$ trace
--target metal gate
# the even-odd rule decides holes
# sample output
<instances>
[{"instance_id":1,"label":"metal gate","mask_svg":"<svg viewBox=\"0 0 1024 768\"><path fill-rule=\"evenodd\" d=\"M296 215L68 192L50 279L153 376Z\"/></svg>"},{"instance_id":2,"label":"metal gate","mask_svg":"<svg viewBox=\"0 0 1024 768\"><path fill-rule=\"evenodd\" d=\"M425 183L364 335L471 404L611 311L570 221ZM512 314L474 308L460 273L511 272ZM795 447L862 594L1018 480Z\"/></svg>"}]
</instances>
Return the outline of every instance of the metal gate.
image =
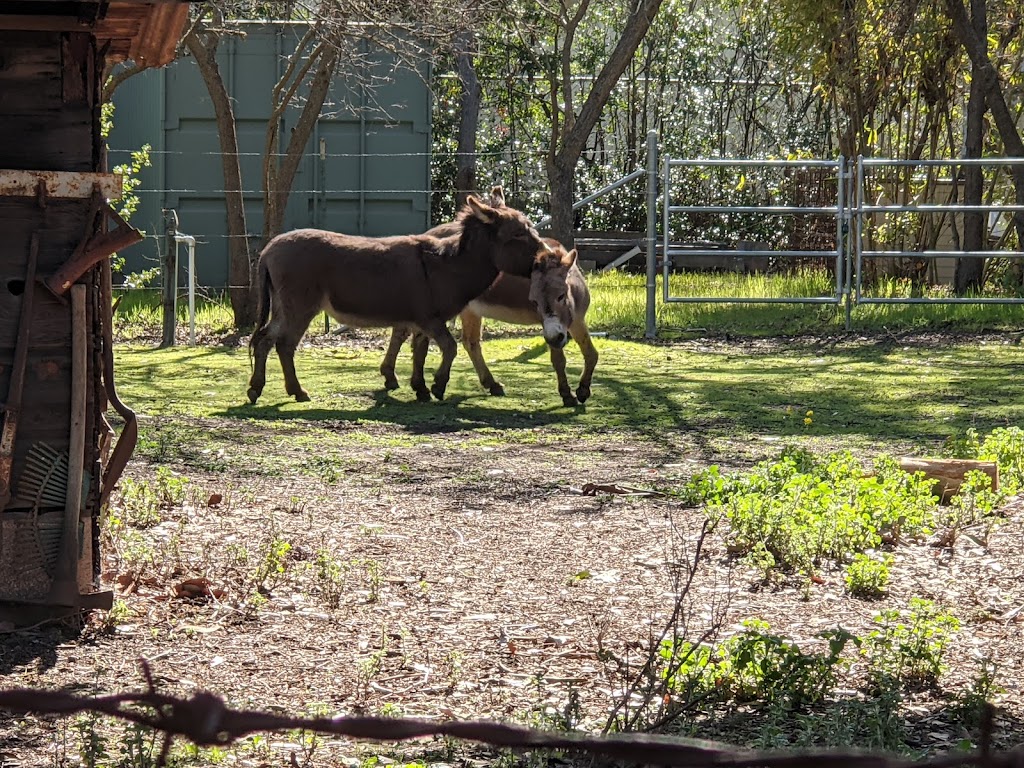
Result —
<instances>
[{"instance_id":1,"label":"metal gate","mask_svg":"<svg viewBox=\"0 0 1024 768\"><path fill-rule=\"evenodd\" d=\"M744 298L743 303L841 304L844 295L846 259L845 237L847 212L844 197L846 189L847 168L843 157L835 161L821 160L775 160L719 159L689 160L664 158L662 185L662 260L663 302L706 302L711 303L736 302L733 298L672 295L669 284L670 271L676 265L685 268L688 262L700 257L719 256L723 249L703 247L699 244L681 246L672 236L678 227L677 216L725 217L744 216L761 218L801 215L826 215L834 220L834 247L830 249L789 249L745 248L742 253L749 258L828 258L834 262L834 289L829 295L761 298L752 297ZM823 169L834 174L835 204L830 206L808 205L750 205L724 204L713 199L705 205L681 205L673 202L674 169L725 169L729 168L790 170Z\"/></svg>"},{"instance_id":2,"label":"metal gate","mask_svg":"<svg viewBox=\"0 0 1024 768\"><path fill-rule=\"evenodd\" d=\"M855 278L853 288L848 297L851 304L1024 304L1024 298L1000 297L965 297L949 296L927 297L881 297L867 295L864 289L864 275L870 259L915 259L930 262L968 257L1021 259L1024 252L1003 249L967 250L936 247L919 250L873 247L870 230L878 225L878 218L906 216L922 219L929 217L947 217L951 220L968 212L982 213L998 221L1005 213L1024 212L1024 205L993 202L980 205L968 205L953 201L942 203L920 202L906 193L904 201L876 198L875 203L869 202L868 192L883 188L883 181L873 180L872 172L879 172L891 178L914 173L920 177L921 169L951 169L955 173L949 178L956 179L955 170L970 166L979 167L1006 168L1013 165L1024 165L1024 159L998 158L971 159L899 160L857 157L855 184L856 198L850 214L854 222L854 248L852 254ZM951 198L955 199L957 192L954 183ZM1008 220L1003 226L1011 226Z\"/></svg>"},{"instance_id":3,"label":"metal gate","mask_svg":"<svg viewBox=\"0 0 1024 768\"><path fill-rule=\"evenodd\" d=\"M1024 205L993 201L980 205L969 206L955 202L956 176L951 177L954 192L947 203L932 203L906 194L915 187L908 184L890 200L878 192L885 189L875 173L898 170L915 175L944 168L954 172L966 166L988 166L997 170L1024 163L1024 159L1002 158L909 161L858 157L855 162L841 156L835 160L807 159L765 160L715 158L699 159L659 158L656 132L648 133L647 169L648 187L647 279L645 331L648 339L657 335L657 304L662 303L809 304L843 306L847 328L851 327L851 314L859 304L1024 304L1024 298L943 296L925 297L870 296L865 287L870 265L880 259L910 259L934 262L969 257L1023 259L1024 251L998 248L971 252L949 247L912 249L891 244L877 247L888 217L948 216L947 226L968 211L989 215L991 224L1007 214L1024 213ZM817 296L741 297L678 295L671 291L671 275L675 269L685 269L703 257L720 256L729 248L692 240L695 219L707 230L717 220L746 216L749 221L812 218L828 222L832 241L825 247L731 247L738 257L786 260L816 260L829 264L833 273L832 290ZM710 194L699 203L681 202L681 184L732 171L733 192L751 183L747 175L756 169L762 176L818 173L826 180L832 201L822 205L821 198L808 204L790 200L782 203L742 202ZM643 175L639 170L612 186ZM579 207L597 197L596 193L574 207ZM660 274L661 290L656 285Z\"/></svg>"}]
</instances>

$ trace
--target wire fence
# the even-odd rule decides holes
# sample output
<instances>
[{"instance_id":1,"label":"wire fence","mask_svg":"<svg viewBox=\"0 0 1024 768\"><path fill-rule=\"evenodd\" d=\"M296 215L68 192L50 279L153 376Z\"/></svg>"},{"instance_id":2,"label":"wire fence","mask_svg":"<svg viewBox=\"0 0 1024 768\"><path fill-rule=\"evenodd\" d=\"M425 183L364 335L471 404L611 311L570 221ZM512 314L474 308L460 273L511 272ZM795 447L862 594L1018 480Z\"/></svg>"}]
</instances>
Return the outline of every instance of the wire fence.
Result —
<instances>
[{"instance_id":1,"label":"wire fence","mask_svg":"<svg viewBox=\"0 0 1024 768\"><path fill-rule=\"evenodd\" d=\"M157 765L165 765L174 737L182 737L201 747L227 746L253 733L300 730L361 740L396 742L431 737L448 737L504 749L521 750L555 750L624 761L628 763L697 768L902 768L913 765L919 768L953 768L957 766L977 766L981 768L1019 768L1024 765L1024 747L996 753L991 747L995 707L985 705L978 749L915 761L879 753L847 750L755 751L713 741L638 733L598 736L569 732L554 732L491 721L437 721L424 719L356 716L320 717L298 717L251 710L233 709L214 693L199 691L187 699L158 693L149 665L142 661L142 671L147 683L145 692L85 697L67 692L20 688L0 691L0 709L14 713L65 716L90 712L147 727L165 735Z\"/></svg>"}]
</instances>

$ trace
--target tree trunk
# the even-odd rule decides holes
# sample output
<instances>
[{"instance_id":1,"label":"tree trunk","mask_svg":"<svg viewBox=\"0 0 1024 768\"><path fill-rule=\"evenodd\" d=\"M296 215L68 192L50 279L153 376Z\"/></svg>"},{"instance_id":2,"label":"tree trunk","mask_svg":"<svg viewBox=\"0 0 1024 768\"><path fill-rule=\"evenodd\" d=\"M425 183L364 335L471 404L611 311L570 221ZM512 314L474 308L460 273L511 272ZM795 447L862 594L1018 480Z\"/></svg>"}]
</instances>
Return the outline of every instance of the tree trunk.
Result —
<instances>
[{"instance_id":1,"label":"tree trunk","mask_svg":"<svg viewBox=\"0 0 1024 768\"><path fill-rule=\"evenodd\" d=\"M1008 157L1024 158L1024 143L1018 130L1015 119L1006 102L997 72L988 57L986 43L977 36L961 0L946 0L946 5L956 34L971 60L975 75L979 80ZM1015 190L1015 204L1024 205L1024 164L1009 167ZM1024 214L1018 212L1012 215L1019 241L1024 246Z\"/></svg>"},{"instance_id":2,"label":"tree trunk","mask_svg":"<svg viewBox=\"0 0 1024 768\"><path fill-rule=\"evenodd\" d=\"M986 99L977 65L972 64L972 75L966 117L964 158L981 158L983 151L983 133ZM954 290L960 296L972 290L980 290L982 286L984 265L984 259L980 257L962 257L957 259L954 280ZM980 251L984 246L986 223L985 213L979 212L964 212L963 250ZM965 166L964 204L976 206L982 205L984 180L982 166ZM982 41L987 41L987 24L985 0L971 0L972 12L971 26L974 32Z\"/></svg>"},{"instance_id":3,"label":"tree trunk","mask_svg":"<svg viewBox=\"0 0 1024 768\"><path fill-rule=\"evenodd\" d=\"M219 138L224 184L228 231L229 273L229 293L236 329L250 328L255 320L255 292L250 290L255 270L256 254L250 255L243 197L236 125L232 102L217 64L216 55L219 39L215 33L209 33L206 43L193 28L185 37L184 42L194 57L207 88L214 108Z\"/></svg>"},{"instance_id":4,"label":"tree trunk","mask_svg":"<svg viewBox=\"0 0 1024 768\"><path fill-rule=\"evenodd\" d=\"M552 138L548 166L552 223L552 234L568 248L572 246L574 189L575 169L588 139L599 119L613 89L643 40L664 0L639 0L626 20L614 49L592 82L590 90L578 114L572 112L571 89L566 97L566 110L560 125L556 115L552 122ZM572 31L582 19L579 11L569 24ZM584 3L579 8L584 9L588 4Z\"/></svg>"},{"instance_id":5,"label":"tree trunk","mask_svg":"<svg viewBox=\"0 0 1024 768\"><path fill-rule=\"evenodd\" d=\"M457 155L457 170L455 182L456 192L456 210L460 209L465 203L467 195L476 191L477 187L476 176L476 150L481 94L481 87L477 77L473 59L476 46L476 35L472 30L465 30L458 35L455 42L457 57L457 68L460 84L460 118Z\"/></svg>"},{"instance_id":6,"label":"tree trunk","mask_svg":"<svg viewBox=\"0 0 1024 768\"><path fill-rule=\"evenodd\" d=\"M550 227L551 235L570 250L574 244L574 227L573 206L575 194L575 161L567 167L563 164L560 158L556 158L548 163L548 173L550 192L550 199L551 221Z\"/></svg>"},{"instance_id":7,"label":"tree trunk","mask_svg":"<svg viewBox=\"0 0 1024 768\"><path fill-rule=\"evenodd\" d=\"M306 70L302 71L282 102L276 106L276 113L268 126L267 151L264 161L265 179L263 245L283 231L286 208L299 165L330 88L339 57L338 46L323 42L311 56L316 62L316 70L309 83L302 109L296 123L291 129L287 148L279 160L280 138L278 119L290 101L290 97L304 78ZM301 55L298 51L293 56Z\"/></svg>"}]
</instances>

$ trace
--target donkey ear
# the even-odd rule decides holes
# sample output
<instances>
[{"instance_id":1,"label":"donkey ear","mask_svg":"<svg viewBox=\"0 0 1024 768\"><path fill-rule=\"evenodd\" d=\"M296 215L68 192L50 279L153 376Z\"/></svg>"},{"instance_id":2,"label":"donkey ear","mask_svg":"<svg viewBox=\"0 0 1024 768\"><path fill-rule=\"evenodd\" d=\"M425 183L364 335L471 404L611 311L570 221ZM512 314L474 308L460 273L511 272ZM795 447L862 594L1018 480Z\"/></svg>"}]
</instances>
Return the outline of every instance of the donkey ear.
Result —
<instances>
[{"instance_id":1,"label":"donkey ear","mask_svg":"<svg viewBox=\"0 0 1024 768\"><path fill-rule=\"evenodd\" d=\"M575 248L570 250L566 255L562 257L561 262L562 266L569 268L573 266L577 261L578 253Z\"/></svg>"},{"instance_id":2,"label":"donkey ear","mask_svg":"<svg viewBox=\"0 0 1024 768\"><path fill-rule=\"evenodd\" d=\"M487 205L472 195L468 195L466 202L472 212L477 218L486 223L494 223L498 217L493 207Z\"/></svg>"},{"instance_id":3,"label":"donkey ear","mask_svg":"<svg viewBox=\"0 0 1024 768\"><path fill-rule=\"evenodd\" d=\"M498 207L506 205L505 197L502 185L496 185L491 188L490 193L491 204L496 207Z\"/></svg>"}]
</instances>

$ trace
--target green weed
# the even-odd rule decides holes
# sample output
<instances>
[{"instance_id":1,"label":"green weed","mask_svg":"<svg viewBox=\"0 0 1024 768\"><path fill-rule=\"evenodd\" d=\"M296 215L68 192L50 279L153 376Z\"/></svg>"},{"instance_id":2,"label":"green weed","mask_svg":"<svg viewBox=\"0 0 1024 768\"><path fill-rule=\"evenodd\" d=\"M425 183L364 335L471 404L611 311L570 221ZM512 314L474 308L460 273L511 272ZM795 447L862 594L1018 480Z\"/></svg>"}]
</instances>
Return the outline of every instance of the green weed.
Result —
<instances>
[{"instance_id":1,"label":"green weed","mask_svg":"<svg viewBox=\"0 0 1024 768\"><path fill-rule=\"evenodd\" d=\"M904 473L893 459L884 456L875 461L874 474L868 475L850 452L839 452L818 458L803 450L787 449L777 459L759 463L750 473L725 480L716 471L699 474L682 493L688 499L709 499L709 516L726 518L730 526L730 545L732 552L750 555L753 564L766 575L775 568L811 574L824 558L842 561L868 549L877 548L886 536L920 536L930 531L935 504L927 481Z\"/></svg>"},{"instance_id":2,"label":"green weed","mask_svg":"<svg viewBox=\"0 0 1024 768\"><path fill-rule=\"evenodd\" d=\"M313 564L315 570L317 586L322 600L329 608L338 608L343 595L347 568L333 556L329 549L322 547L317 550Z\"/></svg>"},{"instance_id":3,"label":"green weed","mask_svg":"<svg viewBox=\"0 0 1024 768\"><path fill-rule=\"evenodd\" d=\"M287 569L288 563L288 556L292 548L291 544L279 534L274 534L264 544L261 549L261 554L251 581L256 592L265 596L282 580Z\"/></svg>"},{"instance_id":4,"label":"green weed","mask_svg":"<svg viewBox=\"0 0 1024 768\"><path fill-rule=\"evenodd\" d=\"M847 590L856 597L875 598L882 596L885 592L889 579L889 567L892 563L892 557L888 555L871 555L864 553L859 553L854 556L846 571L845 582Z\"/></svg>"},{"instance_id":5,"label":"green weed","mask_svg":"<svg viewBox=\"0 0 1024 768\"><path fill-rule=\"evenodd\" d=\"M983 438L975 427L969 427L964 432L948 437L945 444L945 454L955 458L996 461L999 469L1000 487L1000 495L1004 498L1019 493L1024 486L1024 430L1019 427L997 427Z\"/></svg>"},{"instance_id":6,"label":"green weed","mask_svg":"<svg viewBox=\"0 0 1024 768\"><path fill-rule=\"evenodd\" d=\"M916 597L911 599L907 610L887 609L876 615L873 620L880 626L866 636L862 651L869 665L872 678L877 681L890 678L914 685L933 685L944 669L944 653L953 636L959 630L960 622L955 616L926 599Z\"/></svg>"}]
</instances>

